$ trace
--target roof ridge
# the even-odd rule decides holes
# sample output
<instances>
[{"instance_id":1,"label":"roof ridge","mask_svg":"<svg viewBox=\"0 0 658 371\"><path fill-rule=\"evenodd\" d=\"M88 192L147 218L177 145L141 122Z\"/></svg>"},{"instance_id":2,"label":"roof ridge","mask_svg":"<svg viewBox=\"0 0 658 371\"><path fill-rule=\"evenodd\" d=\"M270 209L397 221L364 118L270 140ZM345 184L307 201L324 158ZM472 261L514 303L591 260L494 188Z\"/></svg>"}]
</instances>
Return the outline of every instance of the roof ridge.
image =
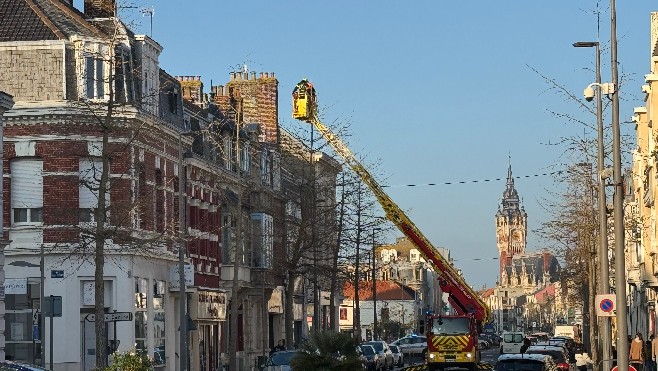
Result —
<instances>
[{"instance_id":1,"label":"roof ridge","mask_svg":"<svg viewBox=\"0 0 658 371\"><path fill-rule=\"evenodd\" d=\"M97 27L87 20L79 15L77 11L72 11L70 7L66 6L59 0L48 0L58 8L68 13L74 18L84 27L85 27L100 37L104 36ZM27 1L33 1L29 0Z\"/></svg>"},{"instance_id":2,"label":"roof ridge","mask_svg":"<svg viewBox=\"0 0 658 371\"><path fill-rule=\"evenodd\" d=\"M26 2L35 13L41 20L55 35L61 39L66 39L65 35L56 27L54 23L48 19L41 9L35 4L33 0L25 0Z\"/></svg>"}]
</instances>

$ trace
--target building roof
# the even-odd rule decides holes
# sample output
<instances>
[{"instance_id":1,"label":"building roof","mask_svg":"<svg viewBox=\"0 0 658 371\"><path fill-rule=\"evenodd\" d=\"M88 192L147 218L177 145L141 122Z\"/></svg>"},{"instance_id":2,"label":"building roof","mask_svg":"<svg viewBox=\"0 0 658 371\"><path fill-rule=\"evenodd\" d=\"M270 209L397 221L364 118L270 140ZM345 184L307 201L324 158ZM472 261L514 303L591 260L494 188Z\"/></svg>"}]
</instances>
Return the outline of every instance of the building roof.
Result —
<instances>
[{"instance_id":1,"label":"building roof","mask_svg":"<svg viewBox=\"0 0 658 371\"><path fill-rule=\"evenodd\" d=\"M377 296L377 300L416 300L416 293L412 288L394 281L386 280L376 280ZM373 286L372 281L361 281L359 287L359 301L369 301L373 300ZM355 295L353 282L345 282L343 289L343 294L345 298L353 300Z\"/></svg>"},{"instance_id":2,"label":"building roof","mask_svg":"<svg viewBox=\"0 0 658 371\"><path fill-rule=\"evenodd\" d=\"M493 288L488 288L486 289L480 293L481 298L485 299L490 296L494 294L495 289Z\"/></svg>"},{"instance_id":3,"label":"building roof","mask_svg":"<svg viewBox=\"0 0 658 371\"><path fill-rule=\"evenodd\" d=\"M24 41L62 40L74 35L90 37L98 37L102 35L98 28L92 23L86 20L82 13L63 0L0 0L0 42Z\"/></svg>"}]
</instances>

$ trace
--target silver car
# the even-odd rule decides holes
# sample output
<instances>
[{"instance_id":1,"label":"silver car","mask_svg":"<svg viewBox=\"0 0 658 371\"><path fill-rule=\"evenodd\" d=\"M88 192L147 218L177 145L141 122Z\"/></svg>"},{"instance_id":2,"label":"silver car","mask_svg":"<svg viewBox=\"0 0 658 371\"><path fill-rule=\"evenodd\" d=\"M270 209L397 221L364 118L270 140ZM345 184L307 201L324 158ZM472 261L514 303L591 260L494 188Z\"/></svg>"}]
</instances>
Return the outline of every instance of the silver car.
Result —
<instances>
[{"instance_id":1,"label":"silver car","mask_svg":"<svg viewBox=\"0 0 658 371\"><path fill-rule=\"evenodd\" d=\"M385 341L371 341L363 343L365 345L371 345L375 350L379 356L384 358L384 369L393 369L394 365L394 360L392 352L388 345Z\"/></svg>"},{"instance_id":2,"label":"silver car","mask_svg":"<svg viewBox=\"0 0 658 371\"><path fill-rule=\"evenodd\" d=\"M426 352L427 348L427 339L425 336L417 335L411 335L398 339L390 344L398 346L403 354L422 354Z\"/></svg>"},{"instance_id":3,"label":"silver car","mask_svg":"<svg viewBox=\"0 0 658 371\"><path fill-rule=\"evenodd\" d=\"M402 367L404 363L404 355L400 349L397 345L392 345L392 344L388 346L391 350L393 355L395 365Z\"/></svg>"}]
</instances>

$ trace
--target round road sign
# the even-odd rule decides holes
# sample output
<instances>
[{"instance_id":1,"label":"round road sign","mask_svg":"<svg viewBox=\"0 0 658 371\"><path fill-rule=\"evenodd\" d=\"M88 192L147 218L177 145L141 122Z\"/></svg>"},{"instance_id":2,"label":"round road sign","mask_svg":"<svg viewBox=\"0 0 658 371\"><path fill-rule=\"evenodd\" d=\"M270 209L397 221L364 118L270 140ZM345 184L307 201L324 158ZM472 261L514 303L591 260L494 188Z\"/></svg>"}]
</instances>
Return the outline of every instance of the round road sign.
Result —
<instances>
[{"instance_id":1,"label":"round road sign","mask_svg":"<svg viewBox=\"0 0 658 371\"><path fill-rule=\"evenodd\" d=\"M631 365L629 363L628 370L631 371L637 371L637 369ZM616 366L615 366L610 370L613 371L618 371L618 367Z\"/></svg>"},{"instance_id":2,"label":"round road sign","mask_svg":"<svg viewBox=\"0 0 658 371\"><path fill-rule=\"evenodd\" d=\"M612 300L608 299L605 299L601 300L599 305L601 310L604 312L611 312L614 308L614 303Z\"/></svg>"}]
</instances>

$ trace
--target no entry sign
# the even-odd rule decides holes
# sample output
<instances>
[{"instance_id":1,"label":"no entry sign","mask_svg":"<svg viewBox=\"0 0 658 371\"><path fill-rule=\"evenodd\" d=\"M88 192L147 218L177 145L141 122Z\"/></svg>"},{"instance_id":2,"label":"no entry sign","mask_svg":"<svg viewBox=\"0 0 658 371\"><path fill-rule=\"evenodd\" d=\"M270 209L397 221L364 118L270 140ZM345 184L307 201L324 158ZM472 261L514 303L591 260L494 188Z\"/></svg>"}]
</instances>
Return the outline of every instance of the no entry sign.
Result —
<instances>
[{"instance_id":1,"label":"no entry sign","mask_svg":"<svg viewBox=\"0 0 658 371\"><path fill-rule=\"evenodd\" d=\"M603 294L601 295L596 295L596 312L597 316L602 317L610 317L615 316L616 306L615 302L616 298L614 294Z\"/></svg>"}]
</instances>

